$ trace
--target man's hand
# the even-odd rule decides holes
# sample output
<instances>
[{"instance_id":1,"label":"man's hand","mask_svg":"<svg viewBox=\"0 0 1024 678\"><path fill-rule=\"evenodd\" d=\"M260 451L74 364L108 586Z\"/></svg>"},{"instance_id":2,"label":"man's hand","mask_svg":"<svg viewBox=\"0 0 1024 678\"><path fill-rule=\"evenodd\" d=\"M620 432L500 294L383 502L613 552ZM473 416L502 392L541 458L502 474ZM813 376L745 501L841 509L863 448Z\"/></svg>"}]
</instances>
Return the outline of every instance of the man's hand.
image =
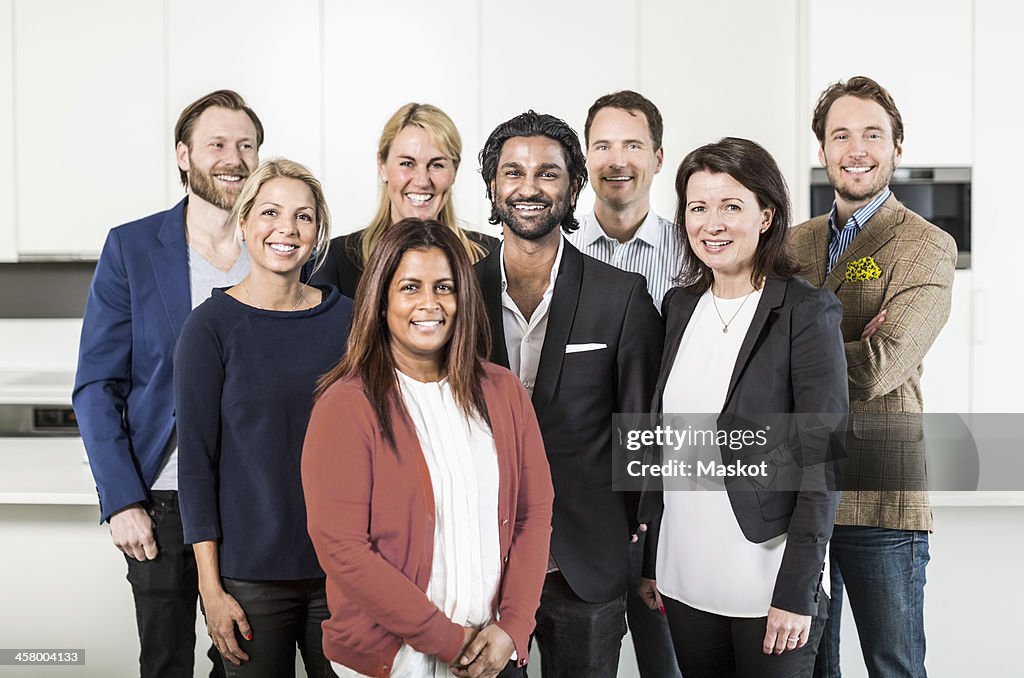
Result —
<instances>
[{"instance_id":1,"label":"man's hand","mask_svg":"<svg viewBox=\"0 0 1024 678\"><path fill-rule=\"evenodd\" d=\"M451 673L460 678L492 678L497 675L505 668L515 648L512 640L505 631L495 624L490 624L476 634L475 638L462 651L456 663L451 666Z\"/></svg>"},{"instance_id":2,"label":"man's hand","mask_svg":"<svg viewBox=\"0 0 1024 678\"><path fill-rule=\"evenodd\" d=\"M776 608L770 607L767 619L767 627L762 649L764 654L781 654L785 651L792 651L803 647L808 641L812 617L808 615L800 615Z\"/></svg>"},{"instance_id":3,"label":"man's hand","mask_svg":"<svg viewBox=\"0 0 1024 678\"><path fill-rule=\"evenodd\" d=\"M861 334L861 340L867 339L874 335L885 321L887 314L887 309L882 309L872 320L868 322Z\"/></svg>"},{"instance_id":4,"label":"man's hand","mask_svg":"<svg viewBox=\"0 0 1024 678\"><path fill-rule=\"evenodd\" d=\"M659 611L663 614L665 614L664 604L656 587L656 580L641 577L637 593L640 598L650 609Z\"/></svg>"},{"instance_id":5,"label":"man's hand","mask_svg":"<svg viewBox=\"0 0 1024 678\"><path fill-rule=\"evenodd\" d=\"M240 647L235 636L234 628L237 623L240 634L248 640L252 640L252 631L244 612L233 596L222 590L213 592L207 592L202 595L208 634L222 656L236 666L250 658Z\"/></svg>"},{"instance_id":6,"label":"man's hand","mask_svg":"<svg viewBox=\"0 0 1024 678\"><path fill-rule=\"evenodd\" d=\"M155 559L158 554L158 548L154 536L154 523L145 509L138 504L133 504L113 514L109 521L111 534L114 545L128 557L141 561Z\"/></svg>"}]
</instances>

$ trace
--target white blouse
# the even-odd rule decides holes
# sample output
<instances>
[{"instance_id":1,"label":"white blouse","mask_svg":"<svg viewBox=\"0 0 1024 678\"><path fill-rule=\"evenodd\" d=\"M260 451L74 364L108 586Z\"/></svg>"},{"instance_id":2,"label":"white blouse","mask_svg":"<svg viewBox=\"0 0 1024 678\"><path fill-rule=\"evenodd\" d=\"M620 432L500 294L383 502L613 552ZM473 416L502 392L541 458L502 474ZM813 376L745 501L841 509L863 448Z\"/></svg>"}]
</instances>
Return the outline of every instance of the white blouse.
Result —
<instances>
[{"instance_id":1,"label":"white blouse","mask_svg":"<svg viewBox=\"0 0 1024 678\"><path fill-rule=\"evenodd\" d=\"M492 612L500 584L500 550L498 524L499 469L493 437L486 423L478 418L468 418L456 402L448 381L421 383L397 371L399 387L407 410L415 426L419 442L430 474L435 510L434 548L427 597L456 624L481 627L493 621ZM422 654L404 643L396 655L391 674L393 678L435 678L450 677L449 667L434 656ZM357 677L363 675L332 661L333 667L341 678Z\"/></svg>"},{"instance_id":2,"label":"white blouse","mask_svg":"<svg viewBox=\"0 0 1024 678\"><path fill-rule=\"evenodd\" d=\"M785 533L762 544L750 543L740 530L726 490L670 490L664 492L665 509L661 526L657 557L657 584L662 593L699 610L730 617L761 617L767 615L786 542ZM701 297L684 332L664 391L663 410L666 414L720 413L724 406L729 384L741 345L750 326L761 292L756 290L749 299L715 299L721 316L730 321L727 334L722 332L722 322L712 303L710 290ZM666 459L681 454L695 455L708 460L710 452L666 450Z\"/></svg>"}]
</instances>

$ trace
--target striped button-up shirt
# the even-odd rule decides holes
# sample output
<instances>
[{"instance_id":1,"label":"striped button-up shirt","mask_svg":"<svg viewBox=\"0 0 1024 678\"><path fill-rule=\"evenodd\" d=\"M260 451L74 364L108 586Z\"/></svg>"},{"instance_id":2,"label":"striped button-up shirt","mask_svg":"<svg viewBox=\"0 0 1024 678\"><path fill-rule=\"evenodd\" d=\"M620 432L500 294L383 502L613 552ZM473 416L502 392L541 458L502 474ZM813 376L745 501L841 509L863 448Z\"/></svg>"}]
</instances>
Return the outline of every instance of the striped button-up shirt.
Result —
<instances>
[{"instance_id":1,"label":"striped button-up shirt","mask_svg":"<svg viewBox=\"0 0 1024 678\"><path fill-rule=\"evenodd\" d=\"M585 254L623 270L641 274L646 280L649 291L655 304L660 310L661 302L665 294L673 285L673 278L678 274L683 250L671 222L660 217L650 210L635 234L628 242L621 243L607 235L592 211L580 219L580 228L565 237L578 249Z\"/></svg>"},{"instance_id":2,"label":"striped button-up shirt","mask_svg":"<svg viewBox=\"0 0 1024 678\"><path fill-rule=\"evenodd\" d=\"M828 218L829 234L828 261L827 272L831 272L844 251L888 198L891 192L887 186L883 191L853 214L842 229L839 229L836 223L837 212L836 203L834 202Z\"/></svg>"}]
</instances>

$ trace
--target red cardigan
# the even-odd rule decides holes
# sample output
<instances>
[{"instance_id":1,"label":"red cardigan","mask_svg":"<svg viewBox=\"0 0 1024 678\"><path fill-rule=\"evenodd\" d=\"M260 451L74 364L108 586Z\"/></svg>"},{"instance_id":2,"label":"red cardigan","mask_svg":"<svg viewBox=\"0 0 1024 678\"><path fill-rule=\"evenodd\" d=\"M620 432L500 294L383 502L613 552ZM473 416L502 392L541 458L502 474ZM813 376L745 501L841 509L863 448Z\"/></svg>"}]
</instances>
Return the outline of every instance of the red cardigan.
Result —
<instances>
[{"instance_id":1,"label":"red cardigan","mask_svg":"<svg viewBox=\"0 0 1024 678\"><path fill-rule=\"evenodd\" d=\"M372 408L363 391L361 379L355 378L334 383L316 402L311 415L302 456L302 474L309 532L322 568L326 571L330 619L322 624L325 656L369 676L389 676L395 655L403 643L451 664L463 646L463 631L427 598L434 538L434 502L430 476L412 423L403 410L392 407L397 452L385 443ZM550 539L553 491L541 435L529 396L511 371L485 362L486 376L483 387L499 462L498 523L502 572L495 608L501 619L496 623L513 639L520 666L528 662L528 637L532 631L546 570Z\"/></svg>"}]
</instances>

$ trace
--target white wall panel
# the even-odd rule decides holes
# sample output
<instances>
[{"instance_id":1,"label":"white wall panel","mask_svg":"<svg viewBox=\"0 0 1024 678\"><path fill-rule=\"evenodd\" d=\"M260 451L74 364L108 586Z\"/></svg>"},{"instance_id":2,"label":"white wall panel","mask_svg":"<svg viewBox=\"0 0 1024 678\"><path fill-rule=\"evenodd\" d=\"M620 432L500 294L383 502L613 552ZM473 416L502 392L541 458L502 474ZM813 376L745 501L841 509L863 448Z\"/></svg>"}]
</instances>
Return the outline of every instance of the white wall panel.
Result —
<instances>
[{"instance_id":1,"label":"white wall panel","mask_svg":"<svg viewBox=\"0 0 1024 678\"><path fill-rule=\"evenodd\" d=\"M527 0L520 2L481 2L481 146L490 132L500 123L531 108L540 113L548 113L566 120L578 133L584 146L584 124L589 106L601 95L618 90L638 88L637 0L577 2L552 2L548 0ZM579 199L579 211L589 211L594 201L589 184Z\"/></svg>"},{"instance_id":2,"label":"white wall panel","mask_svg":"<svg viewBox=\"0 0 1024 678\"><path fill-rule=\"evenodd\" d=\"M776 158L792 191L806 190L806 164L799 161L797 150L799 25L796 0L762 3L728 0L712 4L696 0L644 0L641 10L640 69L640 90L660 108L665 122L665 166L651 196L655 208L662 216L671 217L675 209L674 176L681 161L690 150L728 135L748 138L760 143Z\"/></svg>"},{"instance_id":3,"label":"white wall panel","mask_svg":"<svg viewBox=\"0 0 1024 678\"><path fill-rule=\"evenodd\" d=\"M868 75L888 89L899 107L905 125L904 166L969 166L972 161L972 0L861 0L855 3L809 1L810 76L807 106L812 110L819 94L832 82L858 75ZM810 144L812 167L817 165L817 143ZM1018 37L1001 47L1012 48Z\"/></svg>"},{"instance_id":4,"label":"white wall panel","mask_svg":"<svg viewBox=\"0 0 1024 678\"><path fill-rule=\"evenodd\" d=\"M398 107L410 102L435 104L447 113L455 123L463 140L462 159L453 192L458 217L478 230L488 230L483 211L484 198L475 158L482 141L478 119L479 99L477 53L477 3L458 0L440 0L430 3L396 0L385 3L361 3L325 0L323 24L324 47L325 185L335 224L332 232L339 234L364 229L376 209L379 182L376 162L377 144L382 127Z\"/></svg>"},{"instance_id":5,"label":"white wall panel","mask_svg":"<svg viewBox=\"0 0 1024 678\"><path fill-rule=\"evenodd\" d=\"M0 0L0 147L14 148L13 114L14 110L13 71L12 57L13 47L12 0ZM17 260L17 244L15 224L14 165L14 153L3 153L0 157L0 262Z\"/></svg>"},{"instance_id":6,"label":"white wall panel","mask_svg":"<svg viewBox=\"0 0 1024 678\"><path fill-rule=\"evenodd\" d=\"M99 3L70 0L16 0L14 4L16 147L18 248L21 254L98 253L108 228L164 208L165 170L161 150L165 145L163 45L163 3L155 1L109 0Z\"/></svg>"},{"instance_id":7,"label":"white wall panel","mask_svg":"<svg viewBox=\"0 0 1024 678\"><path fill-rule=\"evenodd\" d=\"M1021 356L1020 338L1024 333L1024 315L1020 313L1021 257L1024 252L1024 230L1021 226L1016 199L1020 194L1020 173L1014 169L1024 155L1024 137L1017 133L1018 119L1024 107L1024 91L1020 86L1020 64L1024 63L1024 42L1020 40L1019 27L1024 25L1024 6L1018 3L1007 4L998 0L975 0L975 156L972 193L972 263L975 286L972 406L976 412L1024 412L1024 360Z\"/></svg>"},{"instance_id":8,"label":"white wall panel","mask_svg":"<svg viewBox=\"0 0 1024 678\"><path fill-rule=\"evenodd\" d=\"M306 165L319 178L323 173L322 130L321 53L318 0L293 0L286 3L268 0L173 0L167 2L168 76L168 98L165 127L161 135L164 162L168 168L168 201L178 200L183 195L173 155L173 127L182 109L197 98L217 89L233 89L243 96L260 118L265 128L265 142L260 152L261 159L283 156Z\"/></svg>"}]
</instances>

